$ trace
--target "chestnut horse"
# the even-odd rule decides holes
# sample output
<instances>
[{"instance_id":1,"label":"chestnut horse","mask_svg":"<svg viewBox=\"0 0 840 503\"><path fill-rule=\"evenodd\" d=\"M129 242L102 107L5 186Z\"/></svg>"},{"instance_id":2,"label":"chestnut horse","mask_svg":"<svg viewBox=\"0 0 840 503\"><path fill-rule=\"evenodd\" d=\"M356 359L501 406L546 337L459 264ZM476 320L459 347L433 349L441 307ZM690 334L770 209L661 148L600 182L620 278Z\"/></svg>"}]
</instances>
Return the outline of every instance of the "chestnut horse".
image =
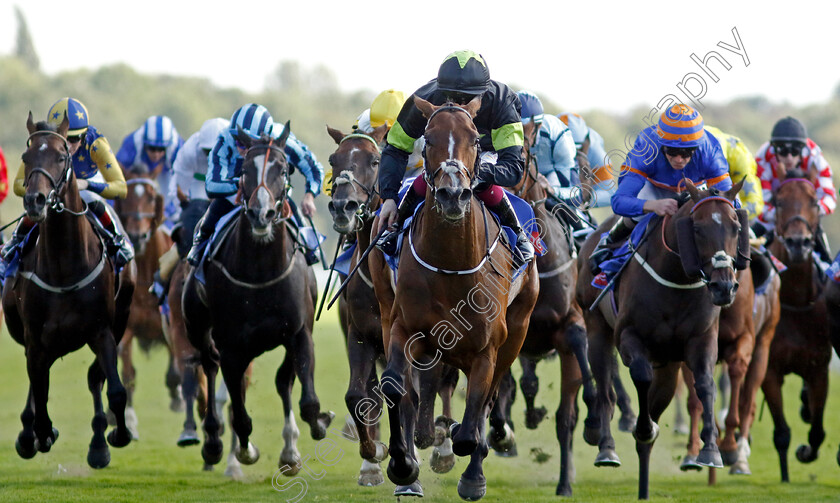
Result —
<instances>
[{"instance_id":1,"label":"chestnut horse","mask_svg":"<svg viewBox=\"0 0 840 503\"><path fill-rule=\"evenodd\" d=\"M815 232L821 218L814 181L798 170L789 173L773 195L776 210L775 221L775 239L770 246L770 251L789 267L781 275L781 317L771 346L768 369L762 388L774 422L773 440L779 456L782 482L789 482L787 452L791 440L790 429L785 419L781 390L785 375L792 373L801 376L807 388L807 393L804 397L811 424L807 445L800 445L796 452L797 459L805 464L817 458L819 447L824 439L823 416L828 387L829 364L831 357L826 301L823 295L824 284L812 256Z\"/></svg>"},{"instance_id":2,"label":"chestnut horse","mask_svg":"<svg viewBox=\"0 0 840 503\"><path fill-rule=\"evenodd\" d=\"M386 302L390 275L371 261L371 271L380 305L384 343L388 364L381 380L388 408L390 428L390 460L387 473L390 480L399 486L416 483L420 467L411 446L416 420L417 370L433 368L440 360L463 371L468 380L464 422L452 426L453 451L457 455L472 457L458 484L458 493L463 499L478 500L487 492L481 463L489 451L485 438L485 423L500 383L517 355L525 337L539 287L534 262L529 263L521 274L514 278L509 250L498 245L501 229L485 207L472 195L479 135L473 120L480 106L480 97L462 107L449 103L438 107L415 96L414 103L427 119L424 174L429 184L424 204L416 214L402 250L392 306Z\"/></svg>"},{"instance_id":3,"label":"chestnut horse","mask_svg":"<svg viewBox=\"0 0 840 503\"><path fill-rule=\"evenodd\" d=\"M289 134L289 122L278 139L265 136L255 141L240 131L238 139L248 147L243 163L239 187L242 207L228 234L205 261L206 287L196 279L194 269L190 274L184 287L182 307L190 343L198 348L209 391L214 389L219 364L231 398L232 426L239 440L235 455L242 464L253 464L259 459L259 451L249 440L253 425L245 407L246 370L254 358L281 345L286 348L284 360L277 372L275 384L283 403L285 423L283 430L284 446L279 463L285 475L295 475L301 467L296 444L299 433L291 406L291 390L296 375L301 381L302 391L300 404L301 418L309 424L312 438L320 441L325 435L333 414L320 412L320 403L314 389L314 349L312 335L316 289L314 273L306 264L295 233L290 228L291 209L285 199L289 168L283 149ZM220 437L220 424L213 393L209 393L207 411L203 424L206 437L201 453L206 463L215 464L221 460L223 447Z\"/></svg>"},{"instance_id":4,"label":"chestnut horse","mask_svg":"<svg viewBox=\"0 0 840 503\"><path fill-rule=\"evenodd\" d=\"M730 405L725 420L725 434L719 445L724 465L731 466L730 474L750 474L748 459L750 450L749 443L751 426L754 420L755 396L765 377L767 369L770 348L780 316L779 290L781 281L767 259L753 250L751 267L738 273L739 288L734 303L729 307L721 310L718 340L718 356L720 361L725 362L731 385ZM702 469L696 462L700 447L698 423L703 408L693 386L693 376L687 366L683 365L685 381L689 391L688 408L691 420L688 444L688 452L681 465L681 470ZM765 285L763 293L756 293L754 286L754 278L759 286Z\"/></svg>"},{"instance_id":5,"label":"chestnut horse","mask_svg":"<svg viewBox=\"0 0 840 503\"><path fill-rule=\"evenodd\" d=\"M596 465L614 465L618 461L609 423L613 413L609 390L612 377L611 360L613 348L617 346L624 364L629 368L639 398L639 417L633 433L639 458L639 499L648 499L650 452L659 432L657 421L674 395L680 362L685 361L695 377L695 388L703 406L703 446L696 463L705 466L723 467L716 440L717 432L714 417L715 391L713 373L717 355L718 324L721 307L733 304L738 286L735 272L748 266L748 228L743 210L736 211L733 202L743 183L738 183L721 195L716 191L700 191L687 179L686 186L692 204L683 204L674 216L663 219L654 218L646 230L651 236L632 257L612 293L618 312L613 312L611 299L604 299L598 309L584 311L589 341L589 358L597 385L595 416L600 417L600 429L588 434L600 437ZM585 243L581 251L577 296L579 305L590 306L601 292L591 285L593 277L587 260L600 236L615 220L609 218Z\"/></svg>"},{"instance_id":6,"label":"chestnut horse","mask_svg":"<svg viewBox=\"0 0 840 503\"><path fill-rule=\"evenodd\" d=\"M141 170L137 166L124 173L128 190L125 198L114 201L114 208L124 226L136 252L134 261L137 266L137 281L126 332L118 348L122 363L122 380L128 391L128 400L126 413L128 425L134 438L138 438L137 419L133 406L133 396L136 383L136 371L133 365L132 344L134 337L138 337L141 347L147 349L154 343L165 343L170 355L165 381L170 395L170 409L177 412L183 406L178 389L180 382L166 335L168 320L161 314L157 299L148 291L153 282L154 272L159 268L158 259L171 245L171 239L159 226L163 220L164 199L160 192L156 181L146 177L145 167Z\"/></svg>"},{"instance_id":7,"label":"chestnut horse","mask_svg":"<svg viewBox=\"0 0 840 503\"><path fill-rule=\"evenodd\" d=\"M30 459L38 452L48 452L59 436L47 412L50 367L58 359L87 345L97 356L88 371L88 387L94 400L93 436L87 456L88 465L102 469L110 463L109 443L116 448L130 444L131 436L125 422L126 390L120 381L117 366L117 345L125 331L134 285L133 263L125 266L118 280L102 241L86 218L87 208L78 189L66 136L69 125L66 115L57 129L44 122L34 123L30 112L27 122L29 137L23 157L25 173L24 208L27 216L38 224L39 235L33 250L22 255L16 276L7 280L2 299L8 329L13 339L26 348L27 369L30 385L25 408L21 415L23 429L16 440L16 449L21 458ZM117 426L106 437L107 421L101 398L102 385L107 379L109 408L116 416Z\"/></svg>"},{"instance_id":8,"label":"chestnut horse","mask_svg":"<svg viewBox=\"0 0 840 503\"><path fill-rule=\"evenodd\" d=\"M360 416L359 411L371 400L375 401L377 409L381 411L381 399L375 363L385 361L379 305L372 285L369 263L363 263L349 283L339 300L339 315L345 335L350 365L350 380L345 399L360 439L360 454L363 460L358 481L359 485L379 485L385 481L378 462L387 457L387 445L377 441L379 434L378 422ZM389 127L383 124L369 135L357 133L347 135L328 126L328 132L339 146L329 159L333 175L333 193L329 207L335 231L351 237L355 236L356 248L350 266L354 268L360 256L370 243L374 212L380 203L376 187L380 154L379 147ZM446 473L455 465L455 456L451 449L451 441L443 430L443 435L437 435L435 423L444 423L448 427L451 416L451 398L458 379L457 369L442 364L421 375L420 398L418 425L414 440L416 446L422 449L435 444L430 464L435 473ZM443 409L442 417L434 420L435 393L441 394Z\"/></svg>"},{"instance_id":9,"label":"chestnut horse","mask_svg":"<svg viewBox=\"0 0 840 503\"><path fill-rule=\"evenodd\" d=\"M555 352L560 356L561 376L560 403L556 412L556 433L560 448L560 473L556 494L571 497L572 459L572 435L577 422L577 395L582 383L584 387L584 397L589 401L594 399L595 391L587 358L587 342L582 310L574 298L574 287L577 277L575 264L576 252L568 230L545 206L546 190L539 182L536 160L529 151L536 140L536 129L532 121L524 125L526 160L525 175L519 185L513 188L516 195L526 200L533 208L547 249L545 254L537 258L539 293L530 321L527 335L520 351L520 361L526 360L522 369L530 362L535 366L536 362ZM492 448L497 449L496 431L510 430L503 411L502 390L500 395L490 415L490 433L487 438ZM513 442L513 431L507 431L508 443ZM523 369L523 392L527 389L524 381L526 376ZM529 403L533 411L533 395Z\"/></svg>"}]
</instances>

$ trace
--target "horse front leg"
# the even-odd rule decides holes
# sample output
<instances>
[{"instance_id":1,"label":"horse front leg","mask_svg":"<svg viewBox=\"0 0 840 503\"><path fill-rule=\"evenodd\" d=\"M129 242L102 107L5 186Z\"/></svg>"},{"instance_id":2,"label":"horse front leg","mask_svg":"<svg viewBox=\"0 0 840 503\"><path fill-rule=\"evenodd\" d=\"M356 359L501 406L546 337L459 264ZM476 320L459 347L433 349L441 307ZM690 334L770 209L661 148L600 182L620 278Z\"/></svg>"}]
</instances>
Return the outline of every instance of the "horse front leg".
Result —
<instances>
[{"instance_id":1,"label":"horse front leg","mask_svg":"<svg viewBox=\"0 0 840 503\"><path fill-rule=\"evenodd\" d=\"M123 385L126 389L127 395L126 412L126 423L133 440L139 439L138 422L135 410L133 408L133 399L136 383L136 369L133 363L133 342L134 336L133 331L129 327L126 331L122 339L117 346L119 358L122 363L122 368L121 377ZM109 414L110 424L116 425L116 418L113 414Z\"/></svg>"},{"instance_id":2,"label":"horse front leg","mask_svg":"<svg viewBox=\"0 0 840 503\"><path fill-rule=\"evenodd\" d=\"M733 354L727 359L727 367L730 383L730 393L729 406L725 421L726 428L724 437L720 444L720 449L723 463L727 466L733 465L738 461L739 453L739 448L735 430L740 430L740 426L745 421L745 416L741 415L741 397L744 387L745 379L750 363L754 347L754 337L749 333L739 336L737 347Z\"/></svg>"},{"instance_id":3,"label":"horse front leg","mask_svg":"<svg viewBox=\"0 0 840 503\"><path fill-rule=\"evenodd\" d=\"M791 439L791 432L784 415L783 405L782 388L784 377L777 369L773 367L769 368L761 387L774 422L773 442L779 456L781 477L782 482L789 482L789 478L787 454Z\"/></svg>"},{"instance_id":4,"label":"horse front leg","mask_svg":"<svg viewBox=\"0 0 840 503\"><path fill-rule=\"evenodd\" d=\"M219 417L219 412L216 407L216 399L214 391L216 387L216 379L219 366L220 356L213 343L209 333L206 333L204 343L200 350L200 357L207 383L207 402L205 416L203 422L203 427L205 438L201 453L206 467L218 464L223 455L223 445L220 437L221 427L221 421Z\"/></svg>"},{"instance_id":5,"label":"horse front leg","mask_svg":"<svg viewBox=\"0 0 840 503\"><path fill-rule=\"evenodd\" d=\"M245 399L247 384L245 377L245 372L250 362L249 358L244 354L227 351L221 354L221 367L224 380L230 396L232 416L231 425L238 439L238 445L234 452L237 460L243 464L248 465L254 464L260 457L259 449L249 441L253 426L252 421L245 407Z\"/></svg>"},{"instance_id":6,"label":"horse front leg","mask_svg":"<svg viewBox=\"0 0 840 503\"><path fill-rule=\"evenodd\" d=\"M517 453L514 433L510 419L510 408L515 398L516 384L511 371L509 369L504 375L499 384L498 391L489 415L490 430L487 436L487 442L499 457L516 457Z\"/></svg>"},{"instance_id":7,"label":"horse front leg","mask_svg":"<svg viewBox=\"0 0 840 503\"><path fill-rule=\"evenodd\" d=\"M583 437L587 444L600 448L594 463L597 467L617 467L621 465L620 459L615 451L615 441L611 434L610 423L613 414L612 387L613 375L618 373L617 364L614 355L614 347L612 329L600 318L589 317L587 321L588 339L589 345L588 358L595 381L596 398L593 407L589 407L587 416L584 421L584 428Z\"/></svg>"},{"instance_id":8,"label":"horse front leg","mask_svg":"<svg viewBox=\"0 0 840 503\"><path fill-rule=\"evenodd\" d=\"M34 416L32 423L35 438L34 447L41 452L48 452L58 437L58 431L53 427L48 413L47 404L49 389L49 374L53 359L42 351L34 350L28 347L27 354L27 369L30 382L31 397Z\"/></svg>"},{"instance_id":9,"label":"horse front leg","mask_svg":"<svg viewBox=\"0 0 840 503\"><path fill-rule=\"evenodd\" d=\"M808 437L808 445L800 445L797 449L795 454L798 460L803 463L810 463L817 459L818 455L818 450L825 438L825 431L823 425L824 411L828 389L828 368L825 366L813 371L812 375L808 376L808 403L810 408L811 424Z\"/></svg>"},{"instance_id":10,"label":"horse front leg","mask_svg":"<svg viewBox=\"0 0 840 503\"><path fill-rule=\"evenodd\" d=\"M717 339L716 334L706 334L695 338L686 343L685 354L685 360L694 377L694 388L703 407L701 438L704 444L697 458L697 463L703 466L719 468L723 467L722 459L717 444L717 428L714 411L714 405L716 390L714 378L714 370L717 357Z\"/></svg>"},{"instance_id":11,"label":"horse front leg","mask_svg":"<svg viewBox=\"0 0 840 503\"><path fill-rule=\"evenodd\" d=\"M109 408L116 418L116 427L107 435L107 440L110 445L119 448L127 445L132 441L132 436L127 427L125 414L127 403L127 392L120 380L117 364L117 343L111 330L104 330L91 342L91 347L96 355L107 382L107 395Z\"/></svg>"},{"instance_id":12,"label":"horse front leg","mask_svg":"<svg viewBox=\"0 0 840 503\"><path fill-rule=\"evenodd\" d=\"M289 349L294 355L294 364L295 372L301 384L301 397L299 405L302 419L310 425L310 434L313 440L320 440L326 437L326 431L334 416L334 412L320 412L320 402L316 394L314 384L314 373L315 363L314 346L312 338L311 327L305 326L295 335Z\"/></svg>"},{"instance_id":13,"label":"horse front leg","mask_svg":"<svg viewBox=\"0 0 840 503\"><path fill-rule=\"evenodd\" d=\"M487 456L489 452L489 447L485 439L485 427L489 403L483 408L482 419L478 425L478 437L480 441L470 456L470 462L459 480L457 488L458 493L461 498L468 501L475 501L481 499L486 493L486 480L483 473L483 461Z\"/></svg>"},{"instance_id":14,"label":"horse front leg","mask_svg":"<svg viewBox=\"0 0 840 503\"><path fill-rule=\"evenodd\" d=\"M525 401L526 408L525 413L525 424L528 429L536 429L545 417L548 410L544 407L535 408L535 399L539 389L539 379L536 373L537 360L534 360L520 354L519 359L522 370L522 375L520 379L520 388Z\"/></svg>"},{"instance_id":15,"label":"horse front leg","mask_svg":"<svg viewBox=\"0 0 840 503\"><path fill-rule=\"evenodd\" d=\"M104 411L101 394L103 384L105 380L105 375L98 359L95 359L88 369L87 377L89 390L92 394L94 409L94 416L91 424L93 431L93 436L89 448L87 459L89 466L96 469L103 468L109 465L110 461L110 452L106 441L105 434L108 424L108 419Z\"/></svg>"},{"instance_id":16,"label":"horse front leg","mask_svg":"<svg viewBox=\"0 0 840 503\"><path fill-rule=\"evenodd\" d=\"M434 445L432 454L430 458L430 466L435 473L448 473L456 465L456 457L452 449L452 443L450 428L454 422L452 415L451 401L461 372L456 368L439 362L435 368L440 367L442 374L437 387L442 405L442 414L434 419ZM422 372L419 380L421 392L427 387L424 378L428 372ZM421 407L424 402L421 396Z\"/></svg>"},{"instance_id":17,"label":"horse front leg","mask_svg":"<svg viewBox=\"0 0 840 503\"><path fill-rule=\"evenodd\" d=\"M697 395L694 385L694 376L684 363L681 370L683 378L687 391L688 395L686 403L689 419L687 449L687 453L680 465L680 470L684 471L693 470L698 471L702 470L702 465L698 464L697 460L701 447L701 442L698 425L702 414L702 404Z\"/></svg>"},{"instance_id":18,"label":"horse front leg","mask_svg":"<svg viewBox=\"0 0 840 503\"><path fill-rule=\"evenodd\" d=\"M182 363L182 368L180 372L181 378L181 394L184 405L185 419L182 432L177 441L177 446L184 447L200 443L197 430L197 425L194 414L194 405L200 389L197 362L191 361Z\"/></svg>"},{"instance_id":19,"label":"horse front leg","mask_svg":"<svg viewBox=\"0 0 840 503\"><path fill-rule=\"evenodd\" d=\"M560 359L561 367L561 390L560 403L555 415L556 425L556 434L560 447L560 471L556 494L562 496L571 496L575 471L573 466L572 443L573 430L577 420L575 406L579 389L581 385L582 374L575 355L563 352Z\"/></svg>"},{"instance_id":20,"label":"horse front leg","mask_svg":"<svg viewBox=\"0 0 840 503\"><path fill-rule=\"evenodd\" d=\"M35 416L33 400L32 388L31 383L27 395L25 406L20 416L21 421L23 428L19 434L15 444L16 450L20 457L24 459L31 459L37 453L37 449L35 445L36 436L34 430L34 420Z\"/></svg>"},{"instance_id":21,"label":"horse front leg","mask_svg":"<svg viewBox=\"0 0 840 503\"><path fill-rule=\"evenodd\" d=\"M411 380L410 365L404 352L405 344L408 338L398 318L391 326L390 335L386 349L388 356L388 363L380 381L380 390L387 405L390 429L389 452L391 459L387 468L388 478L397 486L408 486L416 482L419 475L419 464L414 456L413 437L408 435L412 433L413 427L407 423L414 420L412 400L408 395L414 392Z\"/></svg>"}]
</instances>

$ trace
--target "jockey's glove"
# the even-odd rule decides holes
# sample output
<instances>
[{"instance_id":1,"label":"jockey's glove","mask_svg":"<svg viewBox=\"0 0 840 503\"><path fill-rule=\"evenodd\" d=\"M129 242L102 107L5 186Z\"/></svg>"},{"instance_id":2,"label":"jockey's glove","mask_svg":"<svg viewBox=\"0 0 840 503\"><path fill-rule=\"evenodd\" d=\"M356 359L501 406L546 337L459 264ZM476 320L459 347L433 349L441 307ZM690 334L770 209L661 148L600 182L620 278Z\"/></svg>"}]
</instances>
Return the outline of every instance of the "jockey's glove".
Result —
<instances>
[{"instance_id":1,"label":"jockey's glove","mask_svg":"<svg viewBox=\"0 0 840 503\"><path fill-rule=\"evenodd\" d=\"M483 162L479 165L475 180L472 187L474 192L479 193L488 189L493 185L495 180L494 175L494 165L488 162Z\"/></svg>"}]
</instances>

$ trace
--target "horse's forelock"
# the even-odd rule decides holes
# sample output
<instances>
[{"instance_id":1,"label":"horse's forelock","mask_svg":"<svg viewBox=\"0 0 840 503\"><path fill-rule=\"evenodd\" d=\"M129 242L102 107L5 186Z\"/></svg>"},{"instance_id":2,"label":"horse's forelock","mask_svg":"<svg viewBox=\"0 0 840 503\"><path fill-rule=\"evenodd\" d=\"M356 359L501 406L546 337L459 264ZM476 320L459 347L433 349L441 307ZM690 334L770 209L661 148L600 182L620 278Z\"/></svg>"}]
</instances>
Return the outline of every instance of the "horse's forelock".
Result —
<instances>
[{"instance_id":1,"label":"horse's forelock","mask_svg":"<svg viewBox=\"0 0 840 503\"><path fill-rule=\"evenodd\" d=\"M57 132L58 126L54 124L50 123L46 121L38 121L35 125L35 131L46 131Z\"/></svg>"}]
</instances>

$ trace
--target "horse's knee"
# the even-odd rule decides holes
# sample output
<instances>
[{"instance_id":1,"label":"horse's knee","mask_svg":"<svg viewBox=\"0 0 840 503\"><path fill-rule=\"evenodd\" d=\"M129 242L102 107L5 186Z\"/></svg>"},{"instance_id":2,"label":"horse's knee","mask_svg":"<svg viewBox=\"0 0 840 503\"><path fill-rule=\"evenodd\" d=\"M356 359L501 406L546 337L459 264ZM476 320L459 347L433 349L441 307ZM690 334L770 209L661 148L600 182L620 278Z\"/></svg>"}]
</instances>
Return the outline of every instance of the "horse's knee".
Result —
<instances>
[{"instance_id":1,"label":"horse's knee","mask_svg":"<svg viewBox=\"0 0 840 503\"><path fill-rule=\"evenodd\" d=\"M652 367L648 361L642 358L634 358L629 367L630 375L634 382L644 382L651 383L653 376Z\"/></svg>"},{"instance_id":2,"label":"horse's knee","mask_svg":"<svg viewBox=\"0 0 840 503\"><path fill-rule=\"evenodd\" d=\"M785 426L781 427L774 428L773 438L774 444L777 450L781 452L786 451L789 447L791 439L791 433L789 427Z\"/></svg>"},{"instance_id":3,"label":"horse's knee","mask_svg":"<svg viewBox=\"0 0 840 503\"><path fill-rule=\"evenodd\" d=\"M404 384L403 378L394 370L389 368L381 375L379 388L388 403L388 407L393 407L401 401L402 397L407 394Z\"/></svg>"}]
</instances>

